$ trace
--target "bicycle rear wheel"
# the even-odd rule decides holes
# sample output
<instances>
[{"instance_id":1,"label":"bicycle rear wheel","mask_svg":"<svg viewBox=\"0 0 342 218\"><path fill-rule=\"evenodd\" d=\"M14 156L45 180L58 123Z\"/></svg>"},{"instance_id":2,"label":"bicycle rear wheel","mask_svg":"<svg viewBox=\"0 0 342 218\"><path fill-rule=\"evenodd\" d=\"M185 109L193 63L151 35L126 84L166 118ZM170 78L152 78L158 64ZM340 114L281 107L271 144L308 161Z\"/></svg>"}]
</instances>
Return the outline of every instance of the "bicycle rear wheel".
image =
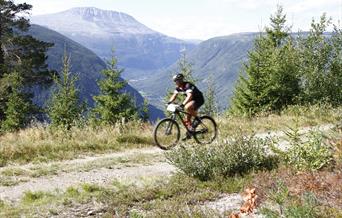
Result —
<instances>
[{"instance_id":1,"label":"bicycle rear wheel","mask_svg":"<svg viewBox=\"0 0 342 218\"><path fill-rule=\"evenodd\" d=\"M200 121L196 128L195 129L194 137L196 141L197 142L201 144L209 144L215 140L217 136L217 126L215 120L209 116L202 116L201 118L200 116Z\"/></svg>"},{"instance_id":2,"label":"bicycle rear wheel","mask_svg":"<svg viewBox=\"0 0 342 218\"><path fill-rule=\"evenodd\" d=\"M164 118L166 119L161 120L156 126L153 133L154 139L155 142L157 146L164 150L167 150L175 146L178 142L180 138L180 129L178 123L172 119L168 118Z\"/></svg>"}]
</instances>

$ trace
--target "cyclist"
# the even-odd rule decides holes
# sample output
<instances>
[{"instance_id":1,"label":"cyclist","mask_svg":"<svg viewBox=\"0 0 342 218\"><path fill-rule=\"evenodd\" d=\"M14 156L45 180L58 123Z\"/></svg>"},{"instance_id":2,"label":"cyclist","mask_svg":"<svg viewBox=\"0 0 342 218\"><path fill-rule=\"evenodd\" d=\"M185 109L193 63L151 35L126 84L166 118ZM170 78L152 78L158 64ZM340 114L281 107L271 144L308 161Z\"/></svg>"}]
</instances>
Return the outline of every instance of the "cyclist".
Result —
<instances>
[{"instance_id":1,"label":"cyclist","mask_svg":"<svg viewBox=\"0 0 342 218\"><path fill-rule=\"evenodd\" d=\"M173 76L173 80L176 84L176 88L168 103L169 104L173 102L176 98L178 94L182 94L186 95L186 97L182 104L181 103L180 107L184 108L188 115L186 116L185 123L187 127L190 131L194 131L194 127L195 129L198 122L196 119L192 124L191 121L191 116L196 117L198 112L198 110L204 103L204 98L202 92L193 84L184 80L184 75L182 74L178 74ZM191 135L187 133L186 137L182 139L185 140L191 138Z\"/></svg>"}]
</instances>

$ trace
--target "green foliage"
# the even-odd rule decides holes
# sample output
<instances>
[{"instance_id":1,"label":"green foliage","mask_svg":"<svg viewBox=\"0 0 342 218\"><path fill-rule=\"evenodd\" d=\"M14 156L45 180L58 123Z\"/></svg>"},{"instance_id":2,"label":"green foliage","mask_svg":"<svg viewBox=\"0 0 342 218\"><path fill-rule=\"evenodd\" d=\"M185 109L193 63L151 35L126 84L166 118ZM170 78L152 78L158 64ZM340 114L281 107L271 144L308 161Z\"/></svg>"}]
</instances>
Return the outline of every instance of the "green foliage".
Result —
<instances>
[{"instance_id":1,"label":"green foliage","mask_svg":"<svg viewBox=\"0 0 342 218\"><path fill-rule=\"evenodd\" d=\"M300 56L299 61L300 67L299 71L302 76L302 87L303 91L300 96L302 101L311 103L315 103L325 101L334 105L340 105L342 101L342 73L341 69L342 65L342 45L341 47L342 39L342 31L336 27L330 37L325 35L325 32L331 24L331 19L327 18L326 14L324 14L317 23L313 19L311 25L311 29L308 35L299 37L299 48Z\"/></svg>"},{"instance_id":2,"label":"green foliage","mask_svg":"<svg viewBox=\"0 0 342 218\"><path fill-rule=\"evenodd\" d=\"M267 208L265 207L261 208L261 213L267 217L270 218L282 217L301 218L303 217L310 218L320 217L318 208L319 204L314 194L308 192L299 197L291 196L288 189L283 182L279 181L276 186L268 195L269 200L274 203L279 207L275 210L274 207Z\"/></svg>"},{"instance_id":3,"label":"green foliage","mask_svg":"<svg viewBox=\"0 0 342 218\"><path fill-rule=\"evenodd\" d=\"M132 98L128 93L122 93L122 89L126 86L127 82L120 79L120 76L123 70L117 68L117 61L114 56L109 64L109 68L101 72L105 78L98 82L100 89L100 95L94 97L96 104L95 108L93 110L93 115L96 121L100 122L102 124L108 124L112 125L123 119L126 120L130 120L134 119L138 116L136 106L135 108L135 103Z\"/></svg>"},{"instance_id":4,"label":"green foliage","mask_svg":"<svg viewBox=\"0 0 342 218\"><path fill-rule=\"evenodd\" d=\"M5 76L11 84L11 90L9 93L5 108L6 108L4 112L5 116L5 120L1 124L1 131L13 131L23 127L27 124L29 116L30 109L31 109L30 104L25 97L21 92L22 86L21 77L16 73L8 74Z\"/></svg>"},{"instance_id":5,"label":"green foliage","mask_svg":"<svg viewBox=\"0 0 342 218\"><path fill-rule=\"evenodd\" d=\"M147 99L145 97L144 100L142 108L140 112L140 116L143 122L147 122L149 119L149 103Z\"/></svg>"},{"instance_id":6,"label":"green foliage","mask_svg":"<svg viewBox=\"0 0 342 218\"><path fill-rule=\"evenodd\" d=\"M50 193L44 192L43 191L39 191L35 192L28 191L26 192L25 192L23 197L22 200L25 203L32 203L43 200L44 199L53 197L54 196Z\"/></svg>"},{"instance_id":7,"label":"green foliage","mask_svg":"<svg viewBox=\"0 0 342 218\"><path fill-rule=\"evenodd\" d=\"M85 192L92 193L101 191L102 188L99 186L95 184L91 184L85 183L86 184L82 184L82 188Z\"/></svg>"},{"instance_id":8,"label":"green foliage","mask_svg":"<svg viewBox=\"0 0 342 218\"><path fill-rule=\"evenodd\" d=\"M322 133L317 131L311 131L305 138L303 134L300 134L299 131L298 126L294 128L289 128L289 131L285 132L288 138L289 142L289 147L287 151L283 152L276 148L273 148L274 152L278 153L283 161L287 164L293 167L297 170L310 170L315 171L327 166L332 163L333 159L333 152L331 147L326 143L326 139Z\"/></svg>"},{"instance_id":9,"label":"green foliage","mask_svg":"<svg viewBox=\"0 0 342 218\"><path fill-rule=\"evenodd\" d=\"M4 201L0 199L0 209L5 207L5 202Z\"/></svg>"},{"instance_id":10,"label":"green foliage","mask_svg":"<svg viewBox=\"0 0 342 218\"><path fill-rule=\"evenodd\" d=\"M299 92L299 81L297 73L297 66L295 62L298 58L289 30L286 26L286 17L283 13L282 7L279 6L275 16L271 16L271 27L266 28L266 34L262 34L255 40L254 49L248 53L248 61L244 66L244 71L248 76L241 74L234 91L234 96L232 100L231 112L238 114L242 114L253 115L257 113L265 111L280 110L284 107L295 102L295 98Z\"/></svg>"},{"instance_id":11,"label":"green foliage","mask_svg":"<svg viewBox=\"0 0 342 218\"><path fill-rule=\"evenodd\" d=\"M183 53L178 63L178 73L182 73L184 76L184 80L193 83L194 85L197 81L198 80L193 77L193 65L189 62L185 53Z\"/></svg>"},{"instance_id":12,"label":"green foliage","mask_svg":"<svg viewBox=\"0 0 342 218\"><path fill-rule=\"evenodd\" d=\"M212 116L217 114L219 110L218 107L216 99L216 88L213 80L211 74L208 79L207 88L207 90L204 95L205 101L203 108L203 113Z\"/></svg>"},{"instance_id":13,"label":"green foliage","mask_svg":"<svg viewBox=\"0 0 342 218\"><path fill-rule=\"evenodd\" d=\"M267 169L271 169L277 165L277 160L275 157L267 155L267 149L273 141L259 139L249 136L242 135L231 141L222 142L218 144L207 146L190 146L177 148L167 153L167 159L174 165L186 174L200 179L201 180L209 180L219 176L228 177L237 174L245 174L252 170Z\"/></svg>"},{"instance_id":14,"label":"green foliage","mask_svg":"<svg viewBox=\"0 0 342 218\"><path fill-rule=\"evenodd\" d=\"M54 71L50 71L45 63L47 57L45 53L53 44L40 41L30 36L25 34L29 27L29 21L26 16L33 6L24 3L20 4L16 4L11 0L2 0L0 3L0 97L0 121L7 120L5 125L7 130L12 130L25 126L25 121L29 119L29 115L39 112L36 107L33 106L32 101L33 94L31 92L33 87L40 85L47 86L51 84ZM8 83L8 77L13 77L9 74L15 74L14 77L19 77L18 80L21 84L19 89L16 83ZM18 119L14 118L14 113L19 113L23 113ZM19 101L17 106L13 98ZM20 109L13 109L18 106ZM11 115L7 118L7 114Z\"/></svg>"},{"instance_id":15,"label":"green foliage","mask_svg":"<svg viewBox=\"0 0 342 218\"><path fill-rule=\"evenodd\" d=\"M333 33L330 36L325 33L331 22L324 13L317 24L314 19L311 24L311 31L307 34L299 35L296 40L292 38L288 28L285 26L286 18L280 6L274 17L271 17L271 27L266 29L266 34L261 34L255 41L254 49L248 55L249 61L243 66L247 76L241 75L235 89L234 96L232 101L231 112L237 114L242 114L253 115L265 111L278 111L289 105L298 103L307 104L313 104L324 102L334 105L334 106L341 105L342 99L342 45L342 31L335 26Z\"/></svg>"},{"instance_id":16,"label":"green foliage","mask_svg":"<svg viewBox=\"0 0 342 218\"><path fill-rule=\"evenodd\" d=\"M55 90L50 98L50 101L47 109L49 117L51 121L52 126L57 127L69 130L74 125L81 119L81 116L85 109L85 104L80 102L79 97L79 91L76 87L77 76L72 76L70 72L70 60L65 52L63 59L63 68L61 78L55 77L54 80L56 84Z\"/></svg>"},{"instance_id":17,"label":"green foliage","mask_svg":"<svg viewBox=\"0 0 342 218\"><path fill-rule=\"evenodd\" d=\"M116 140L117 142L122 143L139 144L149 144L154 145L154 143L151 139L150 137L143 137L139 135L127 134L123 134L125 135L118 136L118 138Z\"/></svg>"},{"instance_id":18,"label":"green foliage","mask_svg":"<svg viewBox=\"0 0 342 218\"><path fill-rule=\"evenodd\" d=\"M177 174L168 179L162 178L159 180L143 187L134 185L123 185L116 182L115 186L117 191L109 198L110 206L110 211L114 210L120 216L125 216L128 214L132 215L132 213L135 209L145 215L144 217L219 217L215 214L214 216L201 208L197 208L198 204L207 200L214 200L218 193L212 191L203 185L202 187L199 181L182 174ZM184 204L189 206L184 208Z\"/></svg>"},{"instance_id":19,"label":"green foliage","mask_svg":"<svg viewBox=\"0 0 342 218\"><path fill-rule=\"evenodd\" d=\"M17 28L24 31L28 29L29 23L27 19L25 19L23 15L28 13L29 10L31 10L32 6L25 3L16 5L12 0L2 0L0 3L0 31L0 77L3 72L5 72L5 63L6 59L5 55L5 51L6 45L5 43L9 41L9 39L13 39L15 36L13 28ZM21 17L18 15L22 13Z\"/></svg>"}]
</instances>

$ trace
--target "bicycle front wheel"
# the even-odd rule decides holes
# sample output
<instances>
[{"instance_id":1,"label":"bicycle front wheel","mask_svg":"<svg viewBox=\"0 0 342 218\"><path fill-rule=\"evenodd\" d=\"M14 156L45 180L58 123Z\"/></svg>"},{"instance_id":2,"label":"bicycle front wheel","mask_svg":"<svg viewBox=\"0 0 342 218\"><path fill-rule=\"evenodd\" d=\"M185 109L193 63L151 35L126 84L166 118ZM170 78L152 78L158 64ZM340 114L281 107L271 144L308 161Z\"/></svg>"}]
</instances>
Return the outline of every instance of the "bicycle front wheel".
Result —
<instances>
[{"instance_id":1,"label":"bicycle front wheel","mask_svg":"<svg viewBox=\"0 0 342 218\"><path fill-rule=\"evenodd\" d=\"M155 142L157 146L164 150L167 150L175 146L178 142L180 138L180 129L178 123L172 119L168 118L166 118L157 123L153 133L154 139Z\"/></svg>"},{"instance_id":2,"label":"bicycle front wheel","mask_svg":"<svg viewBox=\"0 0 342 218\"><path fill-rule=\"evenodd\" d=\"M215 140L217 136L217 126L215 120L209 116L202 116L201 118L200 116L200 121L195 130L194 137L196 141L197 142L201 144L209 144Z\"/></svg>"}]
</instances>

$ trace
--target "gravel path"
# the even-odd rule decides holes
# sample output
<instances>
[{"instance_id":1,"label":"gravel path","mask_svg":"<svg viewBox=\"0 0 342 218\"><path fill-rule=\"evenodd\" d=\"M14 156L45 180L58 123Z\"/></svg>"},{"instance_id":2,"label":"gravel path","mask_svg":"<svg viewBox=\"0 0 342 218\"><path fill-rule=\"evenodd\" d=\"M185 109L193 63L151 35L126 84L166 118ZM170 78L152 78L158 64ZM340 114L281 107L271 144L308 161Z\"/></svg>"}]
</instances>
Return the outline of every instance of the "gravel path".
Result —
<instances>
[{"instance_id":1,"label":"gravel path","mask_svg":"<svg viewBox=\"0 0 342 218\"><path fill-rule=\"evenodd\" d=\"M38 178L31 178L27 181L11 187L0 186L0 199L12 202L17 202L26 191L53 191L57 189L62 191L71 186L76 186L80 184L87 183L102 185L110 184L114 180L134 182L139 184L143 177L148 178L168 176L177 170L167 162L152 162L149 164L143 164L131 166L123 166L120 168L108 169L110 168L100 168L91 170L87 172L63 172L56 175L45 176ZM163 151L155 147L153 148L133 149L131 150L120 152L103 155L94 156L71 160L58 162L52 162L45 165L57 164L80 165L103 159L126 157L130 155L141 154L149 154L154 155L158 154L163 155ZM241 201L241 197L238 193L231 196L226 196L216 202L209 202L208 205L211 208L221 209L223 200L225 202L234 201L234 208ZM280 137L284 136L284 132L280 131L278 132L273 132L258 134L255 136L260 138L273 137ZM332 125L326 125L318 127L301 129L300 133L306 133L312 129L318 129L322 131L326 131L334 127ZM20 168L29 168L35 165L33 164L21 165ZM286 148L286 142L284 141L279 144L279 148ZM6 168L0 168L1 171Z\"/></svg>"},{"instance_id":2,"label":"gravel path","mask_svg":"<svg viewBox=\"0 0 342 218\"><path fill-rule=\"evenodd\" d=\"M8 187L4 186L0 186L0 199L13 202L19 200L23 194L28 191L53 191L57 189L62 191L71 186L75 186L81 184L86 183L102 185L110 184L113 180L138 182L143 177L155 177L169 175L176 169L166 162L153 162L150 164L127 166L115 166L115 168L104 168L94 169L87 172L62 172L57 175L53 175L36 178L30 178L29 181L21 183L17 185ZM135 149L127 151L99 156L87 157L79 159L57 162L52 162L46 165L60 164L67 165L81 165L96 161L100 161L105 159L125 157L140 154L149 154L153 155L158 154L162 155L162 150L155 148L148 148L146 149ZM23 169L33 167L33 164L28 164L19 167ZM10 168L15 166L9 166L5 168ZM0 170L6 170L4 168Z\"/></svg>"},{"instance_id":3,"label":"gravel path","mask_svg":"<svg viewBox=\"0 0 342 218\"><path fill-rule=\"evenodd\" d=\"M152 165L144 166L132 167L128 167L120 169L98 169L87 172L79 172L63 173L59 175L55 176L48 177L34 178L27 182L23 183L13 187L0 187L0 198L4 200L15 201L20 199L22 195L25 191L52 191L56 189L61 190L66 190L68 187L86 183L102 185L110 184L114 180L125 181L129 181L131 182L135 180L139 181L143 177L155 177L168 175L176 169L169 164L160 162Z\"/></svg>"}]
</instances>

